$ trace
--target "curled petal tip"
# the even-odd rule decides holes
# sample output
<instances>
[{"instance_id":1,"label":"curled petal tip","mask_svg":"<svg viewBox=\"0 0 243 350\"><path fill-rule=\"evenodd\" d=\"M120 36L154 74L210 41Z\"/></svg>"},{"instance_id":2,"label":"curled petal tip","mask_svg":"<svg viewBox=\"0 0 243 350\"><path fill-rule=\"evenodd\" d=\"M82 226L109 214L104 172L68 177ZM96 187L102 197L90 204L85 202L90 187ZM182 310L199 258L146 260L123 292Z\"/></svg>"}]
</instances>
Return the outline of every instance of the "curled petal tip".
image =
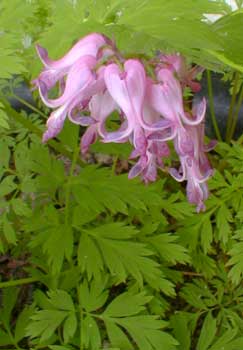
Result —
<instances>
[{"instance_id":1,"label":"curled petal tip","mask_svg":"<svg viewBox=\"0 0 243 350\"><path fill-rule=\"evenodd\" d=\"M204 212L205 212L206 208L205 204L202 202L198 204L196 210L197 213Z\"/></svg>"},{"instance_id":2,"label":"curled petal tip","mask_svg":"<svg viewBox=\"0 0 243 350\"><path fill-rule=\"evenodd\" d=\"M143 169L142 165L138 163L134 165L129 172L128 177L130 179L134 178L140 174L142 173Z\"/></svg>"},{"instance_id":3,"label":"curled petal tip","mask_svg":"<svg viewBox=\"0 0 243 350\"><path fill-rule=\"evenodd\" d=\"M35 47L39 57L40 57L41 60L44 65L47 66L48 64L48 59L49 61L48 54L47 50L38 44L36 44Z\"/></svg>"},{"instance_id":4,"label":"curled petal tip","mask_svg":"<svg viewBox=\"0 0 243 350\"><path fill-rule=\"evenodd\" d=\"M51 137L48 132L47 130L43 135L42 138L42 143L44 144L48 142L48 141Z\"/></svg>"}]
</instances>

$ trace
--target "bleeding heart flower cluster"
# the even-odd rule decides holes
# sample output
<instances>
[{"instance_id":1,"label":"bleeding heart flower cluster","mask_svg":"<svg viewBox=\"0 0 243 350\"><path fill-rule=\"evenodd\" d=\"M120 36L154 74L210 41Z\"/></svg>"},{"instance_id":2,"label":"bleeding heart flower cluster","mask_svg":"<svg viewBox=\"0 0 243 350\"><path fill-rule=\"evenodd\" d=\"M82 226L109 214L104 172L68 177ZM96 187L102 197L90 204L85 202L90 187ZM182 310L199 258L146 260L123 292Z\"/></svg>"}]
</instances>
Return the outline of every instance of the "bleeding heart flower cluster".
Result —
<instances>
[{"instance_id":1,"label":"bleeding heart flower cluster","mask_svg":"<svg viewBox=\"0 0 243 350\"><path fill-rule=\"evenodd\" d=\"M43 48L37 45L37 52L45 68L33 82L46 106L54 109L47 122L47 129L43 136L44 142L56 136L61 130L67 116L73 123L88 127L81 139L81 149L83 153L87 152L89 146L99 138L104 142L114 142L118 143L129 142L135 147L129 159L138 159L129 172L129 178L140 175L145 182L155 181L157 176L157 168L164 168L163 157L168 157L170 152L167 141L172 140L180 161L179 169L172 168L168 171L178 181L187 181L187 195L189 202L197 204L197 211L205 209L204 202L208 196L207 179L212 175L212 170L205 154L215 144L204 146L204 120L206 108L206 103L205 99L193 106L191 110L185 108L183 98L183 90L189 86L194 93L200 89L200 84L194 80L200 68L195 68L188 69L182 56L178 55L157 55L153 60L147 61L136 59L124 59L112 41L103 35L97 33L93 33L79 40L64 57L56 61L49 59L47 51ZM106 125L107 119L113 111L118 111L120 118L120 128L115 131L108 131ZM60 96L54 99L49 99L48 92L59 84Z\"/></svg>"}]
</instances>

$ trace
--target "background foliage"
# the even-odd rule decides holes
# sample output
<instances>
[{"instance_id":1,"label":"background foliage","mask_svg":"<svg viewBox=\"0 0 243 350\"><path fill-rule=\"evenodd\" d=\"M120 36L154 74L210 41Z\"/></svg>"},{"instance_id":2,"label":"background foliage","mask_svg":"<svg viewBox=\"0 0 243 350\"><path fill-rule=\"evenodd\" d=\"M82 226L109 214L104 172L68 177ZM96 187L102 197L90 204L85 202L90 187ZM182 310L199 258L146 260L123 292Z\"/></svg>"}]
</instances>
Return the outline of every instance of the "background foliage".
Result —
<instances>
[{"instance_id":1,"label":"background foliage","mask_svg":"<svg viewBox=\"0 0 243 350\"><path fill-rule=\"evenodd\" d=\"M210 183L211 196L205 213L195 214L195 209L186 202L183 185L177 184L163 172L156 183L146 186L138 180L127 180L129 148L125 145L94 145L88 159L82 160L79 156L79 129L67 122L58 139L43 146L40 140L48 110L43 107L34 92L31 100L20 97L17 91L37 75L41 67L34 48L36 42L48 48L51 57L58 58L80 37L92 31L104 32L115 39L119 47L128 57L137 54L151 56L157 49L169 52L180 51L191 61L223 73L230 80L236 68L239 73L243 71L242 10L234 11L223 1L195 0L146 0L142 1L114 0L52 0L2 0L0 4L0 189L0 304L0 349L96 350L100 349L121 350L137 349L142 350L240 350L243 346L243 291L242 287L243 265L243 180L243 152L241 139L228 144L220 142L210 157L216 172ZM223 14L222 18L212 24L204 14ZM23 104L21 110L15 111L8 102ZM239 9L243 1L238 1Z\"/></svg>"}]
</instances>

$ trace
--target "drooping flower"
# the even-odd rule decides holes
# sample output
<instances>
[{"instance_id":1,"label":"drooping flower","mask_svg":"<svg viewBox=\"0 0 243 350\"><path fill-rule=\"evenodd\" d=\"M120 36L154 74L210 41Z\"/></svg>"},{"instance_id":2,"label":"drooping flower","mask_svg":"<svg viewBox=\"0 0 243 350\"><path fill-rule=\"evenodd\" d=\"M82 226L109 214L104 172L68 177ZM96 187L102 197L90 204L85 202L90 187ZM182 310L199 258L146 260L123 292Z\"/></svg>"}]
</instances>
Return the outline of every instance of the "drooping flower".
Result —
<instances>
[{"instance_id":1,"label":"drooping flower","mask_svg":"<svg viewBox=\"0 0 243 350\"><path fill-rule=\"evenodd\" d=\"M91 56L96 59L100 56L100 51L104 45L110 43L109 39L102 35L97 33L93 33L86 36L77 42L69 51L66 55L60 59L55 61L50 59L46 50L39 45L36 45L37 52L41 60L44 65L44 69L41 73L38 78L33 80L32 83L36 88L39 88L41 82L43 82L48 90L55 86L57 82L60 82L61 89L65 83L64 78L74 64L81 58L85 56ZM105 48L104 52L108 50Z\"/></svg>"},{"instance_id":2,"label":"drooping flower","mask_svg":"<svg viewBox=\"0 0 243 350\"><path fill-rule=\"evenodd\" d=\"M91 56L83 56L77 61L73 64L68 73L67 76L64 89L62 95L55 99L48 99L48 87L43 80L39 82L39 92L42 99L46 106L53 108L59 107L69 101L73 99L83 91L95 81L95 77L92 70L95 66L97 62L95 58Z\"/></svg>"},{"instance_id":3,"label":"drooping flower","mask_svg":"<svg viewBox=\"0 0 243 350\"><path fill-rule=\"evenodd\" d=\"M159 120L153 124L146 123L144 116L145 98L147 89L147 85L149 82L146 78L146 74L143 65L138 60L130 59L125 62L123 72L117 64L111 64L105 69L104 77L107 89L117 104L124 114L126 118L120 129L117 131L109 133L105 138L105 141L114 142L118 142L129 137L132 133L134 140L133 142L136 148L136 143L137 135L141 134L140 132L140 128L150 131L162 130L168 127L169 123L162 119Z\"/></svg>"},{"instance_id":4,"label":"drooping flower","mask_svg":"<svg viewBox=\"0 0 243 350\"><path fill-rule=\"evenodd\" d=\"M185 108L183 95L184 87L189 86L195 93L199 88L199 84L194 81L196 74L201 70L196 67L188 68L183 57L179 55L161 55L154 60L155 65L151 66L155 73L149 77L142 62L137 59L131 59L125 60L110 40L101 34L93 33L80 40L64 57L56 61L50 59L46 50L37 45L38 53L44 65L44 69L33 83L39 90L40 95L45 105L54 109L47 121L47 129L43 136L44 142L58 134L61 130L67 115L72 123L87 127L81 139L81 153L87 152L90 145L99 139L103 142L130 142L133 148L130 158L137 160L128 173L129 179L139 175L146 184L157 179L157 169L164 167L163 158L169 156L170 152L167 141L171 140L180 162L178 169L173 168L168 171L178 181L187 181L186 189L189 202L196 204L198 212L204 209L204 202L208 196L207 180L212 175L212 170L205 153L215 145L212 141L208 146L204 146L204 126L203 121L205 117L206 103L204 99L190 110ZM115 131L108 131L106 125L107 120L115 109L120 117L120 127ZM59 95L55 98L50 98L50 91L59 85Z\"/></svg>"},{"instance_id":5,"label":"drooping flower","mask_svg":"<svg viewBox=\"0 0 243 350\"><path fill-rule=\"evenodd\" d=\"M88 126L88 127L81 139L81 149L82 153L86 153L90 145L95 142L98 136L103 137L106 135L105 124L106 118L115 110L116 106L115 102L110 95L108 91L107 91L96 94L92 97L89 104L90 117L80 117L79 124L83 126Z\"/></svg>"},{"instance_id":6,"label":"drooping flower","mask_svg":"<svg viewBox=\"0 0 243 350\"><path fill-rule=\"evenodd\" d=\"M209 190L208 192L207 180L213 175L213 171L207 158L205 153L211 149L215 147L215 142L212 142L207 146L204 145L204 123L202 122L196 126L189 125L185 126L185 130L187 134L189 139L193 142L193 153L191 154L182 153L178 152L179 157L181 165L179 171L175 169L170 169L170 174L178 181L187 181L187 195L189 202L197 205L197 210L198 212L205 209L204 201L208 198ZM193 107L192 113L196 116L199 114L205 114L206 109L205 106L205 100L200 101L202 102Z\"/></svg>"},{"instance_id":7,"label":"drooping flower","mask_svg":"<svg viewBox=\"0 0 243 350\"><path fill-rule=\"evenodd\" d=\"M208 197L208 187L206 182L212 174L212 170L210 168L204 175L200 171L200 167L198 162L195 158L188 156L181 156L180 159L181 166L178 172L175 168L170 170L170 174L176 179L174 180L181 182L187 180L187 186L186 188L188 201L193 204L197 204L197 211L205 210L204 202Z\"/></svg>"},{"instance_id":8,"label":"drooping flower","mask_svg":"<svg viewBox=\"0 0 243 350\"><path fill-rule=\"evenodd\" d=\"M130 179L140 175L145 183L154 182L157 178L157 168L163 168L164 166L163 162L163 158L169 156L170 152L169 148L166 142L164 142L149 140L148 137L145 140L144 148L142 152L136 149L132 153L130 156L130 160L139 157L138 161L131 169L128 176Z\"/></svg>"}]
</instances>

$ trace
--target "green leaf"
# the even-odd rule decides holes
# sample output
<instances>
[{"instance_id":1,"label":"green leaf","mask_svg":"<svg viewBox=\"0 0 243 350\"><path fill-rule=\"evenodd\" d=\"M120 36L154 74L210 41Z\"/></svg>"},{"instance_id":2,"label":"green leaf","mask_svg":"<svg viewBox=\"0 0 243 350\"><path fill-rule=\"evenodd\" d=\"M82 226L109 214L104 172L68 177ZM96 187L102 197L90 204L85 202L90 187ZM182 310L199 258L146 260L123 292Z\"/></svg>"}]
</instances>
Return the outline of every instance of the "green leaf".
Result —
<instances>
[{"instance_id":1,"label":"green leaf","mask_svg":"<svg viewBox=\"0 0 243 350\"><path fill-rule=\"evenodd\" d=\"M89 315L87 315L83 320L82 324L81 325L81 332L82 336L81 340L84 347L84 348L88 349L89 348L93 350L99 350L101 346L101 337L99 329L97 324L94 318Z\"/></svg>"},{"instance_id":2,"label":"green leaf","mask_svg":"<svg viewBox=\"0 0 243 350\"><path fill-rule=\"evenodd\" d=\"M64 126L64 127L58 137L62 143L66 146L73 152L73 151L77 146L78 139L79 135L79 130L78 126L72 123L68 120L66 120Z\"/></svg>"},{"instance_id":3,"label":"green leaf","mask_svg":"<svg viewBox=\"0 0 243 350\"><path fill-rule=\"evenodd\" d=\"M127 178L127 174L117 176L113 176L110 169L106 168L97 169L97 167L89 165L85 167L79 175L74 177L70 182L73 195L79 206L81 211L83 207L86 213L88 210L98 215L99 213L107 211L112 214L119 213L127 214L129 207L141 210L146 211L148 207L163 205L160 195L151 186L145 187L142 183L137 180L132 181Z\"/></svg>"},{"instance_id":4,"label":"green leaf","mask_svg":"<svg viewBox=\"0 0 243 350\"><path fill-rule=\"evenodd\" d=\"M32 213L32 211L28 206L26 202L22 199L18 198L15 198L10 201L11 205L16 215L30 217Z\"/></svg>"},{"instance_id":5,"label":"green leaf","mask_svg":"<svg viewBox=\"0 0 243 350\"><path fill-rule=\"evenodd\" d=\"M29 149L27 140L25 140L23 141L18 143L15 148L14 153L15 166L17 171L18 171L18 174L22 175L22 176L27 174L30 170L31 169L30 148Z\"/></svg>"},{"instance_id":6,"label":"green leaf","mask_svg":"<svg viewBox=\"0 0 243 350\"><path fill-rule=\"evenodd\" d=\"M68 311L50 310L40 310L42 311L37 311L31 318L32 322L27 326L26 331L26 335L32 338L35 338L40 337L40 343L45 341L49 339L55 332L57 328L61 325L64 320L68 315Z\"/></svg>"},{"instance_id":7,"label":"green leaf","mask_svg":"<svg viewBox=\"0 0 243 350\"><path fill-rule=\"evenodd\" d=\"M108 333L113 345L125 350L129 339L124 335L128 333L141 350L153 350L157 349L176 350L175 346L177 343L170 335L160 330L168 324L160 319L159 321L157 316L146 315L140 315L146 312L145 306L151 299L151 297L145 295L145 293L141 293L135 294L129 291L118 296L110 303L102 314L102 318L106 325ZM122 334L125 328L125 334ZM127 348L130 349L132 344Z\"/></svg>"},{"instance_id":8,"label":"green leaf","mask_svg":"<svg viewBox=\"0 0 243 350\"><path fill-rule=\"evenodd\" d=\"M18 74L22 73L26 71L26 69L24 66L23 61L24 60L19 57L18 58L16 47L16 41L14 37L10 34L4 33L6 34L1 35L0 38L0 78L7 79L12 78L10 77L14 74ZM6 120L6 116L5 114L4 118L2 114L3 119L1 120Z\"/></svg>"},{"instance_id":9,"label":"green leaf","mask_svg":"<svg viewBox=\"0 0 243 350\"><path fill-rule=\"evenodd\" d=\"M231 266L231 268L228 275L232 282L237 285L241 282L243 274L243 242L241 241L242 242L237 242L233 244L232 248L230 249L228 253L231 257L227 263L228 266Z\"/></svg>"},{"instance_id":10,"label":"green leaf","mask_svg":"<svg viewBox=\"0 0 243 350\"><path fill-rule=\"evenodd\" d=\"M77 320L75 312L72 312L67 318L64 323L63 328L63 332L64 342L66 345L69 341L74 335L76 331L77 327Z\"/></svg>"},{"instance_id":11,"label":"green leaf","mask_svg":"<svg viewBox=\"0 0 243 350\"><path fill-rule=\"evenodd\" d=\"M81 277L80 270L77 265L68 269L64 269L66 270L62 272L60 276L60 281L59 288L63 290L69 291L77 286Z\"/></svg>"},{"instance_id":12,"label":"green leaf","mask_svg":"<svg viewBox=\"0 0 243 350\"><path fill-rule=\"evenodd\" d=\"M60 273L63 263L65 256L67 260L70 260L72 254L73 248L73 233L70 227L66 227L65 225L59 226L51 228L45 232L45 237L41 237L45 239L43 246L43 251L47 253L48 257L48 262L52 268L53 275Z\"/></svg>"},{"instance_id":13,"label":"green leaf","mask_svg":"<svg viewBox=\"0 0 243 350\"><path fill-rule=\"evenodd\" d=\"M2 302L2 306L0 315L0 319L2 322L5 328L5 329L9 330L10 328L10 326L11 314L17 300L18 293L18 289L14 287L12 287L3 290Z\"/></svg>"},{"instance_id":14,"label":"green leaf","mask_svg":"<svg viewBox=\"0 0 243 350\"><path fill-rule=\"evenodd\" d=\"M26 336L26 329L30 322L30 319L34 312L34 307L32 306L26 306L22 312L18 316L15 328L14 335L15 342L17 343L21 340Z\"/></svg>"},{"instance_id":15,"label":"green leaf","mask_svg":"<svg viewBox=\"0 0 243 350\"><path fill-rule=\"evenodd\" d=\"M178 237L174 235L168 233L164 233L162 234L156 235L149 238L149 241L153 246L159 253L162 259L169 262L173 264L180 263L185 263L190 261L190 258L185 248L177 243Z\"/></svg>"},{"instance_id":16,"label":"green leaf","mask_svg":"<svg viewBox=\"0 0 243 350\"><path fill-rule=\"evenodd\" d=\"M75 350L73 349L75 348L70 345L63 346L57 345L49 345L48 347L52 350Z\"/></svg>"},{"instance_id":17,"label":"green leaf","mask_svg":"<svg viewBox=\"0 0 243 350\"><path fill-rule=\"evenodd\" d=\"M104 269L104 266L103 259L97 246L93 240L92 238L85 234L82 234L79 242L78 253L78 264L80 267L82 272L86 271L87 273L88 280L91 280L93 275L95 279L100 280L101 278L101 274Z\"/></svg>"},{"instance_id":18,"label":"green leaf","mask_svg":"<svg viewBox=\"0 0 243 350\"><path fill-rule=\"evenodd\" d=\"M188 49L203 48L221 48L221 42L218 36L209 25L202 21L205 13L221 12L224 8L221 4L200 0L195 3L193 0L189 0L183 3L179 0L174 0L170 2L163 0L141 1L136 0L129 4L123 13L118 22L119 23L127 25L137 31L142 31L161 40L166 42L169 46L173 46L180 50L184 48ZM190 30L194 31L192 37Z\"/></svg>"},{"instance_id":19,"label":"green leaf","mask_svg":"<svg viewBox=\"0 0 243 350\"><path fill-rule=\"evenodd\" d=\"M224 49L222 53L218 52L214 53L219 60L228 65L242 72L243 72L243 46L241 38L241 29L243 18L243 14L242 10L227 14L213 24L213 28L215 32L218 36L222 38L224 43Z\"/></svg>"},{"instance_id":20,"label":"green leaf","mask_svg":"<svg viewBox=\"0 0 243 350\"><path fill-rule=\"evenodd\" d=\"M75 348L70 345L63 346L57 345L49 345L48 347L52 350L75 350L73 349Z\"/></svg>"},{"instance_id":21,"label":"green leaf","mask_svg":"<svg viewBox=\"0 0 243 350\"><path fill-rule=\"evenodd\" d=\"M3 108L3 106L0 101L0 127L7 129L9 129L8 118L8 117L6 113L2 108Z\"/></svg>"},{"instance_id":22,"label":"green leaf","mask_svg":"<svg viewBox=\"0 0 243 350\"><path fill-rule=\"evenodd\" d=\"M6 177L0 182L0 197L2 197L10 193L16 189L17 188L17 184L14 182L15 178L15 176L14 175L10 175Z\"/></svg>"},{"instance_id":23,"label":"green leaf","mask_svg":"<svg viewBox=\"0 0 243 350\"><path fill-rule=\"evenodd\" d=\"M53 290L48 293L48 300L44 297L44 305L47 309L38 311L31 317L32 321L27 327L27 335L33 338L39 338L39 342L41 343L49 339L54 335L57 328L63 324L63 332L64 342L68 343L70 339L74 336L77 328L77 321L75 308L71 297L66 291L58 290ZM43 299L42 295L41 298Z\"/></svg>"},{"instance_id":24,"label":"green leaf","mask_svg":"<svg viewBox=\"0 0 243 350\"><path fill-rule=\"evenodd\" d=\"M2 168L7 168L9 167L10 153L11 140L2 138L0 141L0 147L2 151L1 150L0 167L0 168L2 172Z\"/></svg>"},{"instance_id":25,"label":"green leaf","mask_svg":"<svg viewBox=\"0 0 243 350\"><path fill-rule=\"evenodd\" d=\"M176 350L177 341L173 337L166 333L160 330L165 326L165 323L159 320L158 320L156 316L135 316L127 318L116 319L116 322L121 326L127 330L127 331L134 340L138 346L142 350Z\"/></svg>"},{"instance_id":26,"label":"green leaf","mask_svg":"<svg viewBox=\"0 0 243 350\"><path fill-rule=\"evenodd\" d=\"M148 303L152 298L148 296L147 297L145 293L136 294L138 295L133 295L128 292L124 292L126 293L121 294L110 303L103 314L106 318L106 316L113 317L122 317L135 315L145 310L145 309L144 305Z\"/></svg>"},{"instance_id":27,"label":"green leaf","mask_svg":"<svg viewBox=\"0 0 243 350\"><path fill-rule=\"evenodd\" d=\"M207 310L208 308L213 306L217 304L217 299L208 287L206 283L202 280L194 280L194 282L192 283L188 283L183 286L180 293L183 298L191 305L198 309Z\"/></svg>"},{"instance_id":28,"label":"green leaf","mask_svg":"<svg viewBox=\"0 0 243 350\"><path fill-rule=\"evenodd\" d=\"M132 146L127 143L122 144L108 143L110 144L106 143L97 142L91 146L91 150L96 154L98 153L105 154L109 154L107 155L118 157L124 159L128 159L129 156L132 150Z\"/></svg>"},{"instance_id":29,"label":"green leaf","mask_svg":"<svg viewBox=\"0 0 243 350\"><path fill-rule=\"evenodd\" d=\"M127 335L121 330L121 328L114 323L108 320L105 320L105 324L107 332L110 342L113 347L116 347L123 350L133 350L134 348L133 346L128 339Z\"/></svg>"},{"instance_id":30,"label":"green leaf","mask_svg":"<svg viewBox=\"0 0 243 350\"><path fill-rule=\"evenodd\" d=\"M225 244L228 242L231 232L231 228L229 224L229 221L230 223L232 219L230 210L229 210L225 204L222 204L218 210L217 213L216 218L216 222L218 230L219 239Z\"/></svg>"},{"instance_id":31,"label":"green leaf","mask_svg":"<svg viewBox=\"0 0 243 350\"><path fill-rule=\"evenodd\" d=\"M227 329L223 334L223 335L216 339L216 340L212 346L210 346L209 350L219 350L223 348L227 349L228 350L233 350L237 348L233 345L236 342L232 339L234 339L237 333L237 329ZM243 340L241 337L241 339L243 345Z\"/></svg>"},{"instance_id":32,"label":"green leaf","mask_svg":"<svg viewBox=\"0 0 243 350\"><path fill-rule=\"evenodd\" d=\"M217 329L216 323L216 319L214 318L213 317L211 312L208 312L204 320L203 326L201 331L199 339L197 345L197 350L207 350L211 344L215 336Z\"/></svg>"},{"instance_id":33,"label":"green leaf","mask_svg":"<svg viewBox=\"0 0 243 350\"><path fill-rule=\"evenodd\" d=\"M60 290L56 290L54 291L50 291L48 292L48 296L53 307L60 310L69 311L75 311L73 301L71 297L66 291Z\"/></svg>"},{"instance_id":34,"label":"green leaf","mask_svg":"<svg viewBox=\"0 0 243 350\"><path fill-rule=\"evenodd\" d=\"M47 192L49 197L51 194L54 197L57 189L64 184L65 180L65 172L64 165L63 161L58 160L51 156L49 152L47 147L39 144L31 145L29 166L31 170L40 175L36 179L36 183L40 192ZM38 157L35 155L38 154Z\"/></svg>"},{"instance_id":35,"label":"green leaf","mask_svg":"<svg viewBox=\"0 0 243 350\"><path fill-rule=\"evenodd\" d=\"M209 251L210 251L212 242L213 240L213 233L212 224L211 220L210 215L206 215L203 219L204 219L202 223L201 230L201 242L202 248L205 254Z\"/></svg>"},{"instance_id":36,"label":"green leaf","mask_svg":"<svg viewBox=\"0 0 243 350\"><path fill-rule=\"evenodd\" d=\"M192 335L195 329L197 320L199 316L199 313L192 314L181 311L178 311L176 314L172 315L171 319L170 320L171 325L173 328L173 334L178 341L179 341L178 350L190 350L191 347Z\"/></svg>"},{"instance_id":37,"label":"green leaf","mask_svg":"<svg viewBox=\"0 0 243 350\"><path fill-rule=\"evenodd\" d=\"M105 290L106 279L100 280L93 279L89 286L87 281L86 280L80 285L79 290L79 297L81 305L83 306L86 311L91 312L95 311L103 306L107 300L108 296L108 290Z\"/></svg>"},{"instance_id":38,"label":"green leaf","mask_svg":"<svg viewBox=\"0 0 243 350\"><path fill-rule=\"evenodd\" d=\"M191 257L192 255L192 263L195 268L197 272L202 273L205 277L209 279L213 277L217 272L216 271L217 266L215 260L211 257L207 255L200 251L194 251L196 252L192 252Z\"/></svg>"},{"instance_id":39,"label":"green leaf","mask_svg":"<svg viewBox=\"0 0 243 350\"><path fill-rule=\"evenodd\" d=\"M128 275L131 275L142 285L144 279L159 289L164 287L164 291L169 294L173 293L172 285L164 283L162 274L159 268L159 264L147 256L154 254L144 244L128 240L128 238L137 233L133 226L126 226L122 223L116 223L101 225L95 228L83 231L85 234L92 238L99 248L101 257L111 274L116 277L118 283L125 280Z\"/></svg>"},{"instance_id":40,"label":"green leaf","mask_svg":"<svg viewBox=\"0 0 243 350\"><path fill-rule=\"evenodd\" d=\"M6 239L8 243L13 244L15 245L17 240L16 233L13 227L12 222L11 224L8 217L5 213L2 218L3 222L3 232Z\"/></svg>"},{"instance_id":41,"label":"green leaf","mask_svg":"<svg viewBox=\"0 0 243 350\"><path fill-rule=\"evenodd\" d=\"M9 334L4 331L0 329L0 346L12 345L12 340Z\"/></svg>"}]
</instances>

